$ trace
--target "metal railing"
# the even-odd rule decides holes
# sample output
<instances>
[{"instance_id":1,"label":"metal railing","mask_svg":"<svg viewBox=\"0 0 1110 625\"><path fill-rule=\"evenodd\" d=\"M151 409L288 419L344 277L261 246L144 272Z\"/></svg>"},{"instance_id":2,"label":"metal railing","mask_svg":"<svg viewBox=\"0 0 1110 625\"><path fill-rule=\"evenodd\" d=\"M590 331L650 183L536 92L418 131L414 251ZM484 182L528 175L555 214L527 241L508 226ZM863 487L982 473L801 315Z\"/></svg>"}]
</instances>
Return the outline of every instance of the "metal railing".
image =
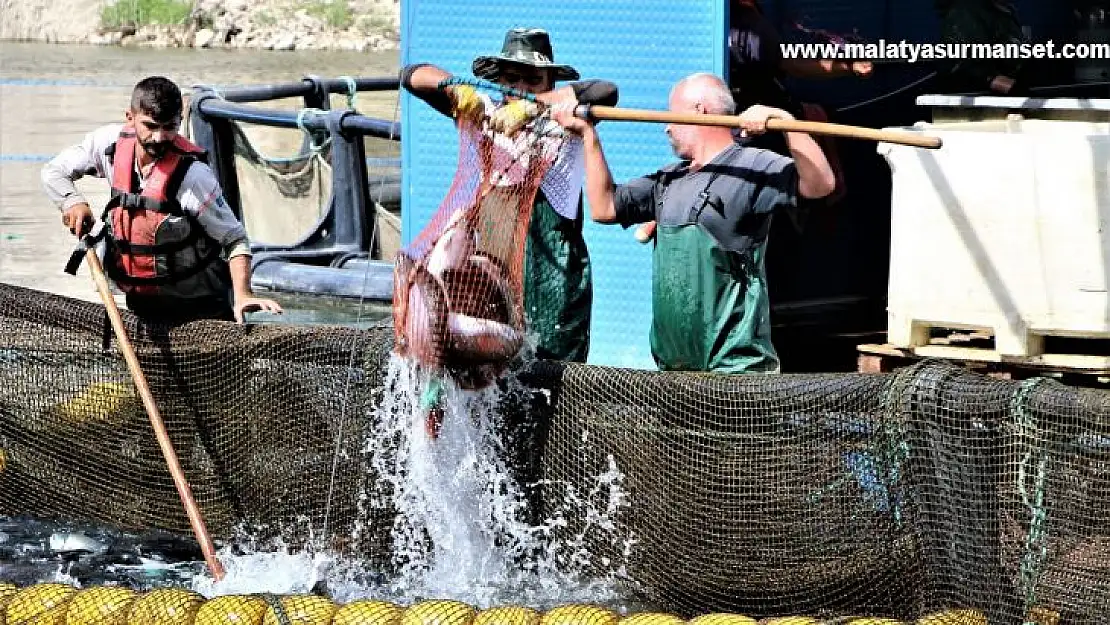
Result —
<instances>
[{"instance_id":1,"label":"metal railing","mask_svg":"<svg viewBox=\"0 0 1110 625\"><path fill-rule=\"evenodd\" d=\"M399 122L366 116L351 109L331 109L330 95L346 93L350 99L358 92L396 91L400 86L398 78L349 78L325 79L311 75L298 82L222 88L196 84L189 103L192 139L208 151L210 164L234 213L242 220L243 212L235 163L236 123L304 130L306 134L301 149L302 155L314 146L326 145L332 172L331 193L326 210L317 223L298 240L288 245L252 243L255 279L269 288L389 300L392 283L378 275L390 270L391 263L372 260L377 252L376 211L381 209L371 199L364 137L401 141L401 130ZM368 273L356 289L346 272L332 276L347 260L364 259L370 264L361 269ZM296 111L260 107L257 103L296 97L304 98L304 108Z\"/></svg>"}]
</instances>

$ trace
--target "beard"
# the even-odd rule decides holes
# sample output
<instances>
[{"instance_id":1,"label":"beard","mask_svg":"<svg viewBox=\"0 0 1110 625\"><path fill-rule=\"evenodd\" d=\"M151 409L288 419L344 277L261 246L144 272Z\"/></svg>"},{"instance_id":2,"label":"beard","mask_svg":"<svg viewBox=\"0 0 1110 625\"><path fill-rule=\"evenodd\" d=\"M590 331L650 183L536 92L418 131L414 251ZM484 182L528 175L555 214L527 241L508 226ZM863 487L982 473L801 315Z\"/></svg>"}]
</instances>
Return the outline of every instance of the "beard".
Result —
<instances>
[{"instance_id":1,"label":"beard","mask_svg":"<svg viewBox=\"0 0 1110 625\"><path fill-rule=\"evenodd\" d=\"M671 135L668 138L673 154L680 159L687 159L686 151L682 149L682 144L679 137Z\"/></svg>"},{"instance_id":2,"label":"beard","mask_svg":"<svg viewBox=\"0 0 1110 625\"><path fill-rule=\"evenodd\" d=\"M171 141L162 141L158 142L145 142L141 144L145 152L153 158L158 159L164 156L168 151L171 145Z\"/></svg>"},{"instance_id":3,"label":"beard","mask_svg":"<svg viewBox=\"0 0 1110 625\"><path fill-rule=\"evenodd\" d=\"M679 158L684 160L691 159L694 152L695 147L699 141L697 127L679 125L671 130L667 134L673 153Z\"/></svg>"}]
</instances>

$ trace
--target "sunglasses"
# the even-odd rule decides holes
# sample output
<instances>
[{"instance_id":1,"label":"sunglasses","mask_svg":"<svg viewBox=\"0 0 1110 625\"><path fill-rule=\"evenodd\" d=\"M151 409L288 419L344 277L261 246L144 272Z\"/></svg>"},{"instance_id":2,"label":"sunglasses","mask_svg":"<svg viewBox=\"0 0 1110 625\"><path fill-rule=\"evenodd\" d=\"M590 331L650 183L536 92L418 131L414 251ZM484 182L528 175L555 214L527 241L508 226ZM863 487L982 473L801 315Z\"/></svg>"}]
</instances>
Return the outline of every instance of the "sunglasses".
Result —
<instances>
[{"instance_id":1,"label":"sunglasses","mask_svg":"<svg viewBox=\"0 0 1110 625\"><path fill-rule=\"evenodd\" d=\"M534 74L524 75L512 72L503 72L498 75L498 80L506 82L510 84L515 84L522 81L531 86L538 86L544 81L545 77L540 74Z\"/></svg>"}]
</instances>

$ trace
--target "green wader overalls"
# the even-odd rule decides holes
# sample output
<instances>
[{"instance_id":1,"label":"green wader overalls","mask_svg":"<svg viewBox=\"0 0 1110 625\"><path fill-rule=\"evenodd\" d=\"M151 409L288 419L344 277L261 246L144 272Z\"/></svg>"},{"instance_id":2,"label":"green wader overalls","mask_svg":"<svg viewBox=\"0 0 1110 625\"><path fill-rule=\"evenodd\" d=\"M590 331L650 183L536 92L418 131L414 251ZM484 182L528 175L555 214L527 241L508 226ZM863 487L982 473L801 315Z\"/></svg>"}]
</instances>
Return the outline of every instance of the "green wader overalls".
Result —
<instances>
[{"instance_id":1,"label":"green wader overalls","mask_svg":"<svg viewBox=\"0 0 1110 625\"><path fill-rule=\"evenodd\" d=\"M779 361L771 341L770 308L766 285L765 263L766 240L755 245L750 252L742 253L726 250L698 223L701 213L709 203L708 191L716 176L712 176L683 224L657 226L653 256L653 318L650 341L654 359L661 370L683 371L710 371L722 373L778 373Z\"/></svg>"},{"instance_id":2,"label":"green wader overalls","mask_svg":"<svg viewBox=\"0 0 1110 625\"><path fill-rule=\"evenodd\" d=\"M573 220L565 218L557 213L539 190L535 203L526 244L523 281L525 313L532 331L538 334L537 359L584 363L588 357L592 300L592 277L590 260L582 233L583 219L580 199L578 217Z\"/></svg>"}]
</instances>

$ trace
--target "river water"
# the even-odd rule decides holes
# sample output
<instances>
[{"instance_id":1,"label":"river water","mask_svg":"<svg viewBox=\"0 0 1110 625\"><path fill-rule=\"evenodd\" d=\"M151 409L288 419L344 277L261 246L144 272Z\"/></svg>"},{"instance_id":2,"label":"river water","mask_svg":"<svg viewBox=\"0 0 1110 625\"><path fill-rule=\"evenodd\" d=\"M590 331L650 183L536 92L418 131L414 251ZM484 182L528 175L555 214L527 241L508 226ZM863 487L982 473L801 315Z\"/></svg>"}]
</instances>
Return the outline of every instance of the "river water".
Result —
<instances>
[{"instance_id":1,"label":"river water","mask_svg":"<svg viewBox=\"0 0 1110 625\"><path fill-rule=\"evenodd\" d=\"M175 80L186 94L192 85L205 84L220 87L296 81L308 75L372 77L397 76L399 54L395 51L371 53L307 51L156 49L25 43L0 43L0 281L92 301L99 301L91 280L83 271L73 278L61 270L75 241L60 223L59 214L42 193L39 172L44 162L65 147L77 142L89 131L102 124L122 121L132 86L143 77L159 73ZM349 323L383 318L385 310L353 300L270 294L285 305L285 316L252 315L251 321L291 323ZM303 139L300 131L247 125L246 134L263 155L293 155ZM358 94L356 107L364 114L385 119L399 119L398 93L392 92ZM95 204L107 201L107 184L104 180L83 179L77 185ZM264 103L267 108L293 109L304 105L299 98ZM333 107L345 106L345 95L333 95Z\"/></svg>"}]
</instances>

